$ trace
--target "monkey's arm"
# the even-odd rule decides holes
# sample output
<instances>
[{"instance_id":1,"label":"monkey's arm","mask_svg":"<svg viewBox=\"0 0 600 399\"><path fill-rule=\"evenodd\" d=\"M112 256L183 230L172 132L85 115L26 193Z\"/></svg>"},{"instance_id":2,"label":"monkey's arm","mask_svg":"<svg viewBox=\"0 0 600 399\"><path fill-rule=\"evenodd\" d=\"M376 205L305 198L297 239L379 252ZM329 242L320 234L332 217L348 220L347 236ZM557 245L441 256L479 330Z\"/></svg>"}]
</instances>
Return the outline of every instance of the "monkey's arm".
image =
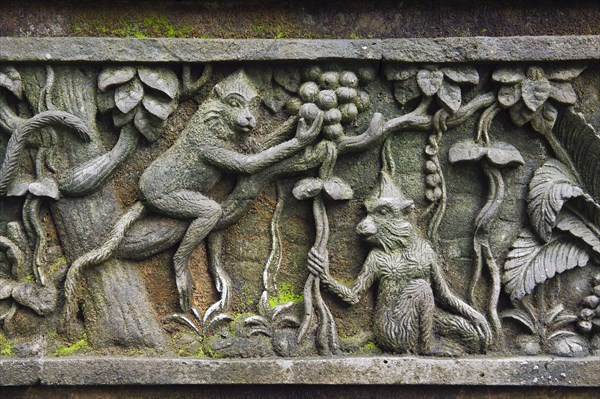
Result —
<instances>
[{"instance_id":1,"label":"monkey's arm","mask_svg":"<svg viewBox=\"0 0 600 399\"><path fill-rule=\"evenodd\" d=\"M200 156L204 158L209 163L213 164L226 171L250 174L254 174L272 165L289 157L312 142L319 133L323 119L323 115L321 113L313 122L313 123L308 129L303 119L298 122L298 126L296 137L268 149L257 154L249 155L243 154L217 146L205 145L202 147Z\"/></svg>"},{"instance_id":2,"label":"monkey's arm","mask_svg":"<svg viewBox=\"0 0 600 399\"><path fill-rule=\"evenodd\" d=\"M367 130L363 133L357 136L342 136L337 143L338 150L342 153L360 151L377 144L385 139L382 116L380 113L375 113Z\"/></svg>"},{"instance_id":3,"label":"monkey's arm","mask_svg":"<svg viewBox=\"0 0 600 399\"><path fill-rule=\"evenodd\" d=\"M365 291L372 286L377 277L376 268L376 263L373 255L369 254L357 279L353 287L348 287L338 281L330 275L328 267L328 258L327 253L323 256L318 253L314 247L309 254L309 270L318 277L320 277L324 285L344 301L353 305L357 304Z\"/></svg>"}]
</instances>

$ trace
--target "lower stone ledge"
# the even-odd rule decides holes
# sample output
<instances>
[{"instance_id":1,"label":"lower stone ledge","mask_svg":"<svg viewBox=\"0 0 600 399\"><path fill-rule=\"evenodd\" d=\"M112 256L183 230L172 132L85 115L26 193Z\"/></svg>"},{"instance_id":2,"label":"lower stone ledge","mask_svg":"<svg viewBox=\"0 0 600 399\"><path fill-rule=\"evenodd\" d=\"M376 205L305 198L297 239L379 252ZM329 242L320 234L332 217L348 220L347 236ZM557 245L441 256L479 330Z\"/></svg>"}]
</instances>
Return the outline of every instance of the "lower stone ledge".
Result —
<instances>
[{"instance_id":1,"label":"lower stone ledge","mask_svg":"<svg viewBox=\"0 0 600 399\"><path fill-rule=\"evenodd\" d=\"M564 386L581 387L600 386L600 357L576 358L556 358L550 357L474 358L448 359L380 356L373 357L317 358L291 359L262 359L256 360L234 359L161 358L87 357L28 359L10 359L0 360L0 385L43 385L48 386L71 385L169 385L192 384L335 384L470 385L521 386Z\"/></svg>"}]
</instances>

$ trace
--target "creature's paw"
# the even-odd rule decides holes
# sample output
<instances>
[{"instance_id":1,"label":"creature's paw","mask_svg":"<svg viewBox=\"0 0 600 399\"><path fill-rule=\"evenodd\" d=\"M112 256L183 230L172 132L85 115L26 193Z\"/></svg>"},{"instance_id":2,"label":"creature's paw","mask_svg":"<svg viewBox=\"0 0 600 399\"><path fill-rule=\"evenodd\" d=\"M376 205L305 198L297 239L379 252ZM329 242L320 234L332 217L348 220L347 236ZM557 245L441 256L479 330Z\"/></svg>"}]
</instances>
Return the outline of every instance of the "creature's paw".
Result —
<instances>
[{"instance_id":1,"label":"creature's paw","mask_svg":"<svg viewBox=\"0 0 600 399\"><path fill-rule=\"evenodd\" d=\"M190 313L192 308L192 303L194 291L194 282L192 277L188 270L182 275L177 277L177 285L180 297L180 304L181 308L184 313Z\"/></svg>"}]
</instances>

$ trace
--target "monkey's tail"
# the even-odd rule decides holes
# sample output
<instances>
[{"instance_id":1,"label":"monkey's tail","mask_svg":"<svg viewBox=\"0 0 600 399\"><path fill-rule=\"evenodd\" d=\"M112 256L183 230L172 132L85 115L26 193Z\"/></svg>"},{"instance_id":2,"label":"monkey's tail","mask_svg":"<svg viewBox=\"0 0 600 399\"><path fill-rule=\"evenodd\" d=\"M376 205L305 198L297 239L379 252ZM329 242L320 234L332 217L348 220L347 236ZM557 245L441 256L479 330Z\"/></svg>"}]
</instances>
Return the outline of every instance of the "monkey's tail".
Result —
<instances>
[{"instance_id":1,"label":"monkey's tail","mask_svg":"<svg viewBox=\"0 0 600 399\"><path fill-rule=\"evenodd\" d=\"M124 238L131 225L143 215L146 209L141 202L137 202L121 218L115 225L107 241L100 247L85 254L74 261L67 274L65 282L65 327L68 327L74 319L78 309L77 296L78 287L83 273L86 268L97 265L107 260L113 256L117 248Z\"/></svg>"}]
</instances>

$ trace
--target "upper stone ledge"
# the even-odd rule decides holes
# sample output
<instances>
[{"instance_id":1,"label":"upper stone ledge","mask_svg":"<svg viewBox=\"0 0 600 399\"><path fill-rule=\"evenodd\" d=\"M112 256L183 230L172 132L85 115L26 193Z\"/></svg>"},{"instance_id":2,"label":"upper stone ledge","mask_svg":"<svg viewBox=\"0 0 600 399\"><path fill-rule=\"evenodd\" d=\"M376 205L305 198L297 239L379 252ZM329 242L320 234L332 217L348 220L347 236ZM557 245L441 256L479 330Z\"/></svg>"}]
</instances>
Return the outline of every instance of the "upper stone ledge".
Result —
<instances>
[{"instance_id":1,"label":"upper stone ledge","mask_svg":"<svg viewBox=\"0 0 600 399\"><path fill-rule=\"evenodd\" d=\"M450 63L467 62L572 61L600 60L600 36L526 36L504 37L472 37L338 40L318 39L314 40L298 39L176 39L170 38L136 39L64 37L56 38L0 37L0 62L219 62L246 61L358 59L367 60L390 60L402 62Z\"/></svg>"}]
</instances>

